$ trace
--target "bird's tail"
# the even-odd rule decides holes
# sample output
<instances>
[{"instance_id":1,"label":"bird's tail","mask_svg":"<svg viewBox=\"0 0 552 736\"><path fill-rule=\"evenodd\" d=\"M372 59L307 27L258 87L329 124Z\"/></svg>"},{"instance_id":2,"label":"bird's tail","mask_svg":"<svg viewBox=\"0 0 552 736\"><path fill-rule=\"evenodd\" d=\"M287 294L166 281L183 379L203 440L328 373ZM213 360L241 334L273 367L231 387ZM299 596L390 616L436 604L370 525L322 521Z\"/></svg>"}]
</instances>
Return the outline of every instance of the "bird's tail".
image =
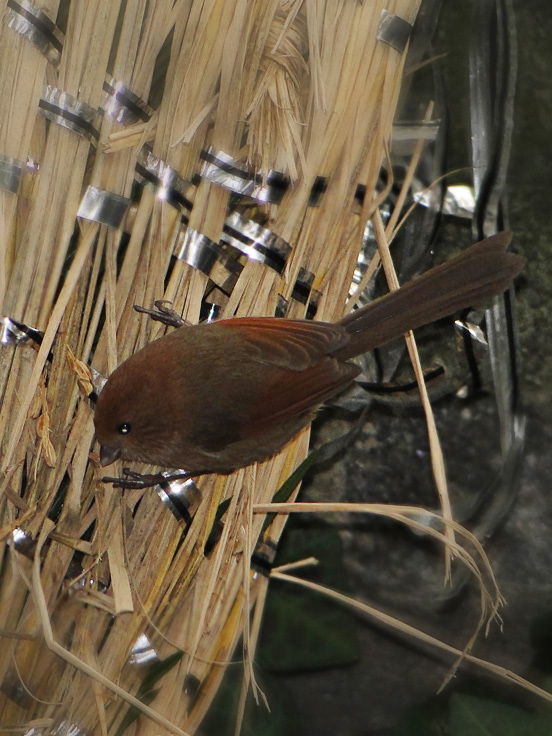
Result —
<instances>
[{"instance_id":1,"label":"bird's tail","mask_svg":"<svg viewBox=\"0 0 552 736\"><path fill-rule=\"evenodd\" d=\"M347 315L340 322L351 336L349 344L332 353L337 359L346 360L382 345L413 329L441 318L461 309L478 304L504 291L523 267L525 260L522 256L504 252L512 237L508 232L501 232L470 247L459 255L415 278L400 288Z\"/></svg>"}]
</instances>

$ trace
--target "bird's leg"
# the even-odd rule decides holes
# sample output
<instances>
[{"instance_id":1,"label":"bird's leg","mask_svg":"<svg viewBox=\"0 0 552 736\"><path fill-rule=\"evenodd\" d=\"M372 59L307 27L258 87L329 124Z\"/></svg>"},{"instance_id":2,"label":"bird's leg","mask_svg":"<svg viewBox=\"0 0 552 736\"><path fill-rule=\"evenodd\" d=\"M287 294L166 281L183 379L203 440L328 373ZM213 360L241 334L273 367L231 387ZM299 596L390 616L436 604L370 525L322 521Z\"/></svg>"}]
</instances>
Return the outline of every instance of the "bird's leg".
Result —
<instances>
[{"instance_id":1,"label":"bird's leg","mask_svg":"<svg viewBox=\"0 0 552 736\"><path fill-rule=\"evenodd\" d=\"M171 326L177 328L184 326L190 325L190 323L181 317L172 309L164 305L171 303L166 300L156 300L154 303L156 309L147 309L138 305L134 305L135 311L142 313L148 314L154 321L158 321L168 326Z\"/></svg>"},{"instance_id":2,"label":"bird's leg","mask_svg":"<svg viewBox=\"0 0 552 736\"><path fill-rule=\"evenodd\" d=\"M181 472L168 476L161 473L153 474L142 474L125 467L123 470L123 477L104 477L100 480L105 483L112 483L114 488L131 489L141 489L165 484L175 480L186 480L196 475L191 473Z\"/></svg>"}]
</instances>

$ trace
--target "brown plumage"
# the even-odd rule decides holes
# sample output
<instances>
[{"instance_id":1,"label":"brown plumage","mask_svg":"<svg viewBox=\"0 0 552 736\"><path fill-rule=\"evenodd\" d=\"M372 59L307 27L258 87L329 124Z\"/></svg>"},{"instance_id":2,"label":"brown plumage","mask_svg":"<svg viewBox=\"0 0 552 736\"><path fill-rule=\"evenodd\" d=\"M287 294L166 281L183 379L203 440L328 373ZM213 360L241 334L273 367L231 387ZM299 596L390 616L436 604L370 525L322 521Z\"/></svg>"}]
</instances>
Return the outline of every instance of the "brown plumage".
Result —
<instances>
[{"instance_id":1,"label":"brown plumage","mask_svg":"<svg viewBox=\"0 0 552 736\"><path fill-rule=\"evenodd\" d=\"M511 236L503 232L466 249L462 254L410 281L403 287L350 314L335 324L273 318L237 318L193 326L184 326L151 343L120 365L111 375L98 399L95 416L96 435L101 447L102 466L120 457L172 468L181 468L195 475L207 472L226 473L269 457L281 449L311 419L319 405L349 386L361 370L347 360L399 337L410 330L487 299L505 290L523 266L523 258L504 252Z\"/></svg>"}]
</instances>

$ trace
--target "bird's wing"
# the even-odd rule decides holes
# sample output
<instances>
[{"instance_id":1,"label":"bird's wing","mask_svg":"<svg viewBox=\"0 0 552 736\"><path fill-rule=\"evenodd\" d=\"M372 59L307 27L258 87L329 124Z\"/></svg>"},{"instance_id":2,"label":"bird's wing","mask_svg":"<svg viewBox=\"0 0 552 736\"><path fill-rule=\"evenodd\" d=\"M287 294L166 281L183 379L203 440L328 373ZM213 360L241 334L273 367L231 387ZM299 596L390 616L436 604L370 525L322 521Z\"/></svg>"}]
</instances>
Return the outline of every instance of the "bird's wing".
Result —
<instances>
[{"instance_id":1,"label":"bird's wing","mask_svg":"<svg viewBox=\"0 0 552 736\"><path fill-rule=\"evenodd\" d=\"M249 428L251 432L262 432L268 427L305 413L312 411L350 385L360 372L360 368L353 364L340 362L330 357L325 357L314 366L301 372L284 371L278 376L274 376L274 381L261 389L251 410Z\"/></svg>"},{"instance_id":2,"label":"bird's wing","mask_svg":"<svg viewBox=\"0 0 552 736\"><path fill-rule=\"evenodd\" d=\"M235 330L247 344L250 357L260 363L285 368L292 371L302 371L315 365L326 355L345 346L350 339L345 329L339 325L320 322L309 322L305 320L293 320L274 318L256 318L235 318L227 320L220 320L217 324L231 330Z\"/></svg>"},{"instance_id":3,"label":"bird's wing","mask_svg":"<svg viewBox=\"0 0 552 736\"><path fill-rule=\"evenodd\" d=\"M271 369L261 374L266 376L266 383L257 383L249 404L247 433L264 432L277 424L311 411L350 384L360 371L357 366L334 359L330 354L347 343L349 336L340 326L327 323L271 318L236 318L217 323L235 331L247 345L247 359L257 364L269 365Z\"/></svg>"}]
</instances>

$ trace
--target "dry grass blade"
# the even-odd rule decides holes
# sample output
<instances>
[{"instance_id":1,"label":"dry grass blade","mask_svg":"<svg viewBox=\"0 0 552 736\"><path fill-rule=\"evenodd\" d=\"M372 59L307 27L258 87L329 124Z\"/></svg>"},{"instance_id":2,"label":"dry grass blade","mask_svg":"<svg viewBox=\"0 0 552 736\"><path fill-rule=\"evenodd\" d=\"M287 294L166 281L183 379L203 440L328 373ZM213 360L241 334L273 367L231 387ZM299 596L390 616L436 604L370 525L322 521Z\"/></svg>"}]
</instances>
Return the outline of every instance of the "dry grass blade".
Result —
<instances>
[{"instance_id":1,"label":"dry grass blade","mask_svg":"<svg viewBox=\"0 0 552 736\"><path fill-rule=\"evenodd\" d=\"M189 736L186 732L179 728L153 709L149 707L103 675L85 662L80 660L56 642L52 630L47 606L42 586L41 575L40 552L54 524L45 524L38 540L33 567L32 586L32 591L41 620L43 634L46 644L49 649L76 669L81 671L93 680L99 683L145 714L159 725L164 727L170 732L182 736Z\"/></svg>"},{"instance_id":2,"label":"dry grass blade","mask_svg":"<svg viewBox=\"0 0 552 736\"><path fill-rule=\"evenodd\" d=\"M360 611L379 623L391 628L411 638L416 639L456 658L456 661L444 684L453 676L459 664L464 660L469 662L499 678L514 684L542 699L552 702L552 694L504 667L474 656L465 650L461 651L450 645L371 606L319 584L283 573L276 569L271 573L274 578L308 588Z\"/></svg>"},{"instance_id":3,"label":"dry grass blade","mask_svg":"<svg viewBox=\"0 0 552 736\"><path fill-rule=\"evenodd\" d=\"M89 393L116 366L166 329L132 308L165 298L185 318L196 323L207 307L226 315L268 315L287 308L286 316L333 320L342 316L366 221L382 201L375 191L382 162L386 161L406 55L376 38L383 8L412 23L420 0L345 2L338 0L91 0L60 4L47 0L43 11L65 31L55 63L9 22L0 27L0 94L11 103L0 125L0 155L23 162L30 156L41 165L15 192L0 188L0 297L7 326L24 325L29 335L0 346L1 554L0 618L3 628L0 662L0 722L26 729L39 723L53 731L62 723L89 736L112 734L125 727L129 705L141 711L138 729L150 732L149 718L165 732L195 734L211 704L240 639L244 638L244 703L247 690L256 689L253 666L269 579L251 570L251 560L263 545L275 548L285 526L286 514L276 514L267 530L263 514L290 508L270 506L276 492L308 454L309 433L306 429L276 457L227 477L203 476L174 502L171 489L121 492L101 482ZM430 532L481 581L482 616L495 614L500 598L483 549L449 518L444 499L442 526ZM135 645L145 640L150 658L173 663L143 703L136 697L145 684ZM245 246L229 240L228 216L236 213L265 227L270 239ZM414 511L394 509L395 519L422 529ZM291 246L289 256L266 254L278 236ZM57 91L57 107L43 98L45 83ZM23 689L22 704L10 696ZM91 194L101 206L88 208ZM294 504L299 487L287 499ZM359 206L358 190L367 191Z\"/></svg>"},{"instance_id":4,"label":"dry grass blade","mask_svg":"<svg viewBox=\"0 0 552 736\"><path fill-rule=\"evenodd\" d=\"M448 492L444 460L434 416L423 373L423 369L417 349L414 336L411 331L406 337L407 347L419 388L427 425L432 468L444 518L452 522L452 512ZM385 274L391 288L395 289L399 287L398 280L389 251L388 244L379 212L377 212L373 219L377 242ZM449 579L451 573L449 547L445 547L445 579ZM454 533L451 527L446 527L446 534L450 536L450 542L454 543Z\"/></svg>"},{"instance_id":5,"label":"dry grass blade","mask_svg":"<svg viewBox=\"0 0 552 736\"><path fill-rule=\"evenodd\" d=\"M361 513L387 517L407 526L417 532L431 537L448 549L450 555L460 561L475 578L479 586L481 603L481 617L475 629L473 640L484 624L488 627L497 617L499 608L504 602L501 595L488 557L478 539L470 532L459 524L420 507L396 506L389 504L335 503L307 503L297 502L292 504L283 503L259 504L254 507L255 513L278 513L282 514L295 513ZM468 545L474 548L475 556L467 549ZM462 539L462 544L456 539L455 535ZM453 533L446 533L449 528Z\"/></svg>"}]
</instances>

